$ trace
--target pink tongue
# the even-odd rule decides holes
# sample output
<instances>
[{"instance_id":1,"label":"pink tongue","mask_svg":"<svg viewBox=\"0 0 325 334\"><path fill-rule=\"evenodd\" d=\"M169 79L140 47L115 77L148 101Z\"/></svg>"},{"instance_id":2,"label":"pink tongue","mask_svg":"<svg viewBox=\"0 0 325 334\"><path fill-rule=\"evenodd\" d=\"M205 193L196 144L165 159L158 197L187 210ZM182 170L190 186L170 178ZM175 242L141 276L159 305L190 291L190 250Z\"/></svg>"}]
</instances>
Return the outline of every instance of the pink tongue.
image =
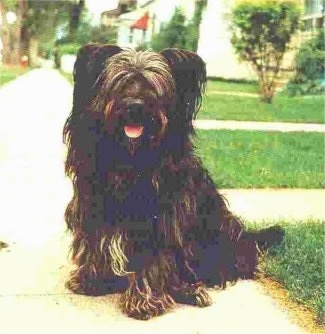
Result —
<instances>
[{"instance_id":1,"label":"pink tongue","mask_svg":"<svg viewBox=\"0 0 325 334\"><path fill-rule=\"evenodd\" d=\"M137 138L141 136L143 131L143 126L134 124L136 125L130 125L124 126L124 130L126 135L130 138Z\"/></svg>"}]
</instances>

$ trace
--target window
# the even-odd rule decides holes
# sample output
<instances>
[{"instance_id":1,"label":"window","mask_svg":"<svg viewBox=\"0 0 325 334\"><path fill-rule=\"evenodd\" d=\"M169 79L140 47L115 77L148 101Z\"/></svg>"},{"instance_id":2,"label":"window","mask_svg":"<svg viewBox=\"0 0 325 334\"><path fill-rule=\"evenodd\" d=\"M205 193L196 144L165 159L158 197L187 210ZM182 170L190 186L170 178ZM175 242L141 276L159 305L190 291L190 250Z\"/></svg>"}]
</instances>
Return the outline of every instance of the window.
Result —
<instances>
[{"instance_id":1,"label":"window","mask_svg":"<svg viewBox=\"0 0 325 334\"><path fill-rule=\"evenodd\" d=\"M324 13L325 7L325 1L323 0L305 0L305 14L319 14Z\"/></svg>"},{"instance_id":2,"label":"window","mask_svg":"<svg viewBox=\"0 0 325 334\"><path fill-rule=\"evenodd\" d=\"M320 17L322 18L317 18L316 21L316 27L317 29L321 29L321 28L325 27L324 24L324 17Z\"/></svg>"},{"instance_id":3,"label":"window","mask_svg":"<svg viewBox=\"0 0 325 334\"><path fill-rule=\"evenodd\" d=\"M133 43L133 30L132 27L129 31L129 43Z\"/></svg>"}]
</instances>

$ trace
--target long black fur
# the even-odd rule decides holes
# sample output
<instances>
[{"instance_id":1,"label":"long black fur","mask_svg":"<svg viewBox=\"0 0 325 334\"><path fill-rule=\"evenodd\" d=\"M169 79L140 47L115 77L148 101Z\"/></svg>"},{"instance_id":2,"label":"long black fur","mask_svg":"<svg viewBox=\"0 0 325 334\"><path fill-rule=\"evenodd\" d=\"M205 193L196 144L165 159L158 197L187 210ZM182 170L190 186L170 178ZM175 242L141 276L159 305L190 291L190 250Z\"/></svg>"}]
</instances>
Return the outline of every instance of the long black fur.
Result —
<instances>
[{"instance_id":1,"label":"long black fur","mask_svg":"<svg viewBox=\"0 0 325 334\"><path fill-rule=\"evenodd\" d=\"M256 272L258 247L267 248L283 239L283 230L277 226L258 232L247 232L239 219L230 212L225 201L193 150L194 129L192 123L200 107L206 81L205 64L199 56L192 52L174 49L168 49L158 53L125 51L116 46L104 45L87 45L79 51L75 65L74 78L73 108L64 128L64 140L68 147L66 173L73 181L74 195L66 210L67 226L73 235L72 258L76 266L67 284L70 289L78 293L94 295L123 290L123 309L129 316L144 319L160 314L177 302L206 306L211 303L206 287L218 286L225 287L227 282L243 278L253 278ZM122 130L124 124L143 123L145 130L140 140L126 139Z\"/></svg>"}]
</instances>

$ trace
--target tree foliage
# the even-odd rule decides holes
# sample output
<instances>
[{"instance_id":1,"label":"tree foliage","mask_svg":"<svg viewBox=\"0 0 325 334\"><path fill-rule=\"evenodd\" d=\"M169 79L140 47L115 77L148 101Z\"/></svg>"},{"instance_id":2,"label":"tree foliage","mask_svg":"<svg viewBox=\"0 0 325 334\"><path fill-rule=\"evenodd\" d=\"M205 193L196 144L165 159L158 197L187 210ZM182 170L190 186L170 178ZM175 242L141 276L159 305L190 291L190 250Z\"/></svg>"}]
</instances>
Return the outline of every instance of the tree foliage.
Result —
<instances>
[{"instance_id":1,"label":"tree foliage","mask_svg":"<svg viewBox=\"0 0 325 334\"><path fill-rule=\"evenodd\" d=\"M94 26L92 25L90 20L85 15L80 21L77 28L74 33L74 39L71 38L71 35L68 31L63 37L56 41L56 45L60 54L76 54L77 50L83 45L89 43L114 44L116 44L117 32L117 27L103 26L104 25Z\"/></svg>"},{"instance_id":2,"label":"tree foliage","mask_svg":"<svg viewBox=\"0 0 325 334\"><path fill-rule=\"evenodd\" d=\"M193 17L189 23L186 30L186 42L185 49L191 50L196 52L198 47L199 35L199 29L202 18L202 14L205 7L206 7L207 1L205 0L197 1L196 4L194 13Z\"/></svg>"},{"instance_id":3,"label":"tree foliage","mask_svg":"<svg viewBox=\"0 0 325 334\"><path fill-rule=\"evenodd\" d=\"M239 59L250 63L256 72L259 80L261 99L266 102L271 103L275 92L276 82L281 73L281 67L285 53L289 48L292 37L299 27L300 12L300 8L295 0L242 0L235 5L232 12L232 24L233 32L231 41Z\"/></svg>"},{"instance_id":4,"label":"tree foliage","mask_svg":"<svg viewBox=\"0 0 325 334\"><path fill-rule=\"evenodd\" d=\"M159 51L165 48L175 47L176 48L187 49L193 51L197 50L199 35L199 26L201 21L202 15L203 10L206 5L206 0L196 1L196 5L193 17L187 24L185 16L180 8L176 8L174 13L170 21L164 26L162 28L158 34L154 35L150 44L151 48L156 51Z\"/></svg>"},{"instance_id":5,"label":"tree foliage","mask_svg":"<svg viewBox=\"0 0 325 334\"><path fill-rule=\"evenodd\" d=\"M185 24L186 18L180 8L176 8L174 13L170 21L166 25L162 27L159 33L153 36L150 45L153 50L158 51L168 47L184 48L186 41L186 29Z\"/></svg>"},{"instance_id":6,"label":"tree foliage","mask_svg":"<svg viewBox=\"0 0 325 334\"><path fill-rule=\"evenodd\" d=\"M58 26L69 20L70 9L74 5L76 0L63 1L51 0L42 1L36 0L0 0L0 9L3 23L1 26L1 35L3 42L3 53L5 56L5 61L18 63L20 58L24 54L28 54L31 66L36 65L39 43L47 43L50 41L54 41ZM8 12L15 12L17 20L12 24L8 24L5 18ZM9 58L11 53L15 54L14 60Z\"/></svg>"},{"instance_id":7,"label":"tree foliage","mask_svg":"<svg viewBox=\"0 0 325 334\"><path fill-rule=\"evenodd\" d=\"M22 16L24 7L24 3L22 1L14 0L0 0L0 13L1 17L0 32L0 37L3 45L2 54L2 62L5 64L16 65L19 63L20 57L21 30L22 24ZM15 22L9 22L6 15L10 12L16 12L16 18Z\"/></svg>"},{"instance_id":8,"label":"tree foliage","mask_svg":"<svg viewBox=\"0 0 325 334\"><path fill-rule=\"evenodd\" d=\"M67 54L75 55L81 46L89 43L116 44L117 32L117 28L115 27L99 25L96 26L92 25L91 19L87 15L86 9L82 11L84 12L81 15L77 26L73 33L73 39L72 37L70 27L66 27L68 28L60 39L56 40L54 51L54 58L56 67L60 68L61 56Z\"/></svg>"},{"instance_id":9,"label":"tree foliage","mask_svg":"<svg viewBox=\"0 0 325 334\"><path fill-rule=\"evenodd\" d=\"M74 2L69 1L65 1L49 0L45 1L33 0L26 0L28 7L23 24L28 32L29 37L38 38L36 39L43 40L54 39L58 26L63 23L69 21L69 15L70 9Z\"/></svg>"},{"instance_id":10,"label":"tree foliage","mask_svg":"<svg viewBox=\"0 0 325 334\"><path fill-rule=\"evenodd\" d=\"M70 39L73 39L75 36L75 34L80 24L83 14L85 6L85 0L79 0L78 2L72 3L70 7L69 24L69 33Z\"/></svg>"}]
</instances>

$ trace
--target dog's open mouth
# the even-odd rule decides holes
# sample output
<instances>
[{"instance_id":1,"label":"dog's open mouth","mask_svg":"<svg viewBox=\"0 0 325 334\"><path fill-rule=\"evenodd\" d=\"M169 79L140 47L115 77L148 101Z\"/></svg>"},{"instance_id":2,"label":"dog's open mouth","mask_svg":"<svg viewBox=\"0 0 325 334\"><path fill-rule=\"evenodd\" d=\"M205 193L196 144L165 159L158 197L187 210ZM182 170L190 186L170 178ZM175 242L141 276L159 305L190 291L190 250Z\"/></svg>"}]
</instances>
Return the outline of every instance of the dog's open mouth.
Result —
<instances>
[{"instance_id":1,"label":"dog's open mouth","mask_svg":"<svg viewBox=\"0 0 325 334\"><path fill-rule=\"evenodd\" d=\"M144 126L140 124L129 124L124 126L124 131L127 137L132 138L138 138L142 135L144 128Z\"/></svg>"},{"instance_id":2,"label":"dog's open mouth","mask_svg":"<svg viewBox=\"0 0 325 334\"><path fill-rule=\"evenodd\" d=\"M131 156L133 156L141 145L143 141L143 137L142 136L144 132L144 127L145 126L140 123L131 123L124 125L123 130L124 128L124 133L127 139L127 142L126 140L128 150Z\"/></svg>"}]
</instances>

